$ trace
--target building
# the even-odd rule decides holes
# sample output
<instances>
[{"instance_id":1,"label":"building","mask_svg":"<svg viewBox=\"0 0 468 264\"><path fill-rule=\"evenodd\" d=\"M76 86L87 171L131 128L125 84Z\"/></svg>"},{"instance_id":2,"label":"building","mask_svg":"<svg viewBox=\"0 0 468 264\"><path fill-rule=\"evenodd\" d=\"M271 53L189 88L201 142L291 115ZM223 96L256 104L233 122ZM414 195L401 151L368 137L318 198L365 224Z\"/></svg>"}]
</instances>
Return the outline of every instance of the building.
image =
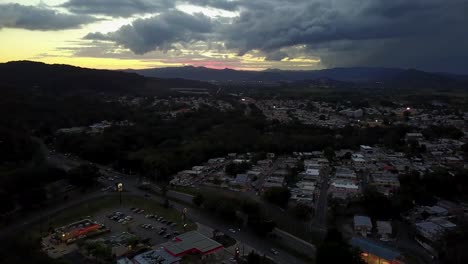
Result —
<instances>
[{"instance_id":1,"label":"building","mask_svg":"<svg viewBox=\"0 0 468 264\"><path fill-rule=\"evenodd\" d=\"M339 179L357 180L357 176L356 173L352 170L348 168L342 167L337 167L335 173L335 177Z\"/></svg>"},{"instance_id":2,"label":"building","mask_svg":"<svg viewBox=\"0 0 468 264\"><path fill-rule=\"evenodd\" d=\"M331 194L333 198L346 199L354 196L360 193L360 189L358 185L355 182L355 181L343 179L335 179L331 184L329 191Z\"/></svg>"},{"instance_id":3,"label":"building","mask_svg":"<svg viewBox=\"0 0 468 264\"><path fill-rule=\"evenodd\" d=\"M309 168L310 169L306 169L306 171L299 174L301 175L304 180L317 181L319 178L320 174L319 169L315 169Z\"/></svg>"},{"instance_id":4,"label":"building","mask_svg":"<svg viewBox=\"0 0 468 264\"><path fill-rule=\"evenodd\" d=\"M369 146L365 145L360 145L360 151L367 154L372 154L373 152L373 148Z\"/></svg>"},{"instance_id":5,"label":"building","mask_svg":"<svg viewBox=\"0 0 468 264\"><path fill-rule=\"evenodd\" d=\"M57 228L55 231L56 236L63 242L65 242L81 237L83 237L90 234L90 233L98 231L101 227L99 224L89 219L85 219L68 225L63 227Z\"/></svg>"},{"instance_id":6,"label":"building","mask_svg":"<svg viewBox=\"0 0 468 264\"><path fill-rule=\"evenodd\" d=\"M387 241L392 234L392 227L391 222L387 221L376 221L377 228L377 232L380 236L382 241Z\"/></svg>"},{"instance_id":7,"label":"building","mask_svg":"<svg viewBox=\"0 0 468 264\"><path fill-rule=\"evenodd\" d=\"M361 109L354 110L350 109L344 109L346 110L341 110L339 113L348 117L355 118L359 118L363 116L363 110Z\"/></svg>"},{"instance_id":8,"label":"building","mask_svg":"<svg viewBox=\"0 0 468 264\"><path fill-rule=\"evenodd\" d=\"M176 264L180 263L181 258L172 255L167 252L162 248L159 249L151 250L138 255L133 258L133 264Z\"/></svg>"},{"instance_id":9,"label":"building","mask_svg":"<svg viewBox=\"0 0 468 264\"><path fill-rule=\"evenodd\" d=\"M353 246L357 248L362 252L361 257L366 263L371 264L379 263L380 264L397 264L404 263L402 254L398 251L387 247L367 239L357 237L353 237L349 243Z\"/></svg>"},{"instance_id":10,"label":"building","mask_svg":"<svg viewBox=\"0 0 468 264\"><path fill-rule=\"evenodd\" d=\"M362 216L356 215L354 217L354 231L361 234L361 235L365 237L372 232L372 223L370 218L366 216Z\"/></svg>"},{"instance_id":11,"label":"building","mask_svg":"<svg viewBox=\"0 0 468 264\"><path fill-rule=\"evenodd\" d=\"M414 141L412 140L418 141L423 140L424 137L423 137L422 133L407 133L405 136L405 140L408 141Z\"/></svg>"},{"instance_id":12,"label":"building","mask_svg":"<svg viewBox=\"0 0 468 264\"><path fill-rule=\"evenodd\" d=\"M161 244L165 251L171 255L175 257L182 257L188 254L196 254L200 255L204 257L213 253L223 248L223 245L203 235L196 231L191 231L180 235L175 238L175 241L172 241Z\"/></svg>"}]
</instances>

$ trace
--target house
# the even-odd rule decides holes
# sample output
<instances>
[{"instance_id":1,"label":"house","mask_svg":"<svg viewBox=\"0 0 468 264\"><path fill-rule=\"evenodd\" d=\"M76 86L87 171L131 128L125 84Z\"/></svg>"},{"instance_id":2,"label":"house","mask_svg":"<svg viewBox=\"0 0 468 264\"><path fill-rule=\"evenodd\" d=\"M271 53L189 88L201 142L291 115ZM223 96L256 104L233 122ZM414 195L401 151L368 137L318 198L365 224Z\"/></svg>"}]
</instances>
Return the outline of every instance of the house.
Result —
<instances>
[{"instance_id":1,"label":"house","mask_svg":"<svg viewBox=\"0 0 468 264\"><path fill-rule=\"evenodd\" d=\"M387 241L392 234L392 227L391 222L387 221L376 221L377 228L377 232L383 241Z\"/></svg>"},{"instance_id":2,"label":"house","mask_svg":"<svg viewBox=\"0 0 468 264\"><path fill-rule=\"evenodd\" d=\"M307 169L306 171L301 173L300 176L302 176L304 180L315 181L317 181L319 179L320 173L318 169Z\"/></svg>"},{"instance_id":3,"label":"house","mask_svg":"<svg viewBox=\"0 0 468 264\"><path fill-rule=\"evenodd\" d=\"M361 154L352 154L352 159L351 157L353 164L357 167L361 167L365 166L366 162L366 160L365 160L363 155Z\"/></svg>"},{"instance_id":4,"label":"house","mask_svg":"<svg viewBox=\"0 0 468 264\"><path fill-rule=\"evenodd\" d=\"M247 174L237 174L234 180L230 181L231 185L238 186L242 188L244 188L248 186L250 182L250 180Z\"/></svg>"},{"instance_id":5,"label":"house","mask_svg":"<svg viewBox=\"0 0 468 264\"><path fill-rule=\"evenodd\" d=\"M360 149L362 153L371 154L373 153L373 148L369 146L365 145L360 145Z\"/></svg>"},{"instance_id":6,"label":"house","mask_svg":"<svg viewBox=\"0 0 468 264\"><path fill-rule=\"evenodd\" d=\"M357 178L356 173L352 170L348 168L342 167L337 167L335 173L335 177L339 179L343 179L356 180Z\"/></svg>"},{"instance_id":7,"label":"house","mask_svg":"<svg viewBox=\"0 0 468 264\"><path fill-rule=\"evenodd\" d=\"M354 231L361 234L361 235L365 237L372 232L372 223L370 218L366 216L362 216L356 215L354 217Z\"/></svg>"},{"instance_id":8,"label":"house","mask_svg":"<svg viewBox=\"0 0 468 264\"><path fill-rule=\"evenodd\" d=\"M336 179L332 181L329 191L333 198L346 199L350 197L354 196L360 193L360 189L358 185L354 181L342 179Z\"/></svg>"},{"instance_id":9,"label":"house","mask_svg":"<svg viewBox=\"0 0 468 264\"><path fill-rule=\"evenodd\" d=\"M425 212L432 216L446 216L448 214L448 210L442 207L435 205L433 206L425 206Z\"/></svg>"},{"instance_id":10,"label":"house","mask_svg":"<svg viewBox=\"0 0 468 264\"><path fill-rule=\"evenodd\" d=\"M405 136L405 140L408 141L414 141L412 140L419 141L424 139L424 138L422 134L423 133L407 133Z\"/></svg>"}]
</instances>

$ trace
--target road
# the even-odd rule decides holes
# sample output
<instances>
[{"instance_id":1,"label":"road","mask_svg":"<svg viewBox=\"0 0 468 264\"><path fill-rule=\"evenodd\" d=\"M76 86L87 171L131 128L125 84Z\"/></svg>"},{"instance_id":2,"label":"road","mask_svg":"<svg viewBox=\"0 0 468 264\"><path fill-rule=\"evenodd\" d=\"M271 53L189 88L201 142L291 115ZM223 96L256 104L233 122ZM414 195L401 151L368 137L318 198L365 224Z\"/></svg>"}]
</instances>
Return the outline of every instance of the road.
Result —
<instances>
[{"instance_id":1,"label":"road","mask_svg":"<svg viewBox=\"0 0 468 264\"><path fill-rule=\"evenodd\" d=\"M327 212L328 190L329 186L329 182L330 168L327 167L320 170L320 182L319 189L320 187L319 197L315 205L315 214L313 219L310 224L313 225L317 228L321 229L325 231L326 230Z\"/></svg>"},{"instance_id":2,"label":"road","mask_svg":"<svg viewBox=\"0 0 468 264\"><path fill-rule=\"evenodd\" d=\"M253 246L260 254L264 254L270 257L279 263L290 264L305 264L307 262L292 255L285 251L278 249L279 255L274 255L269 250L275 246L267 239L256 236L246 231L241 230L233 234L228 231L232 226L227 225L221 221L198 209L194 208L189 208L187 215L192 220L219 230L230 235L239 241ZM4 229L0 230L0 239L5 238L19 230L23 230L28 226L32 225L53 216L61 211L70 209L80 204L107 196L118 195L114 192L110 192L96 191L95 192L87 193L68 201L60 203L56 205L38 212L34 212L28 215L26 219L20 220ZM138 180L135 176L127 175L112 170L103 166L98 166L100 170L104 170L108 176L115 177L119 177L118 181L123 183L125 192L123 196L137 196L152 200L156 202L162 203L165 198L153 195L149 197L145 196L146 192L138 188ZM87 162L69 158L63 155L51 153L47 156L49 161L63 168L71 168L85 162ZM188 206L174 201L169 201L175 210L181 210ZM178 199L184 201L187 197L182 196ZM115 182L107 182L110 185Z\"/></svg>"}]
</instances>

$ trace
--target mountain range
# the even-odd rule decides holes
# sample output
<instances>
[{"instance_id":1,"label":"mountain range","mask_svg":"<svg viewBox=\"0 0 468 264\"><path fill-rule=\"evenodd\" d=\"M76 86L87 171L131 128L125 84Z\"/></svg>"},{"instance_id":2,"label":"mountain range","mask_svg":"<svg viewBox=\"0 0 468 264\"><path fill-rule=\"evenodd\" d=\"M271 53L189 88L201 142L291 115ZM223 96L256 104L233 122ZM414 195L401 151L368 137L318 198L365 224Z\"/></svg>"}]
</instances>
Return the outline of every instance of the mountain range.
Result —
<instances>
[{"instance_id":1,"label":"mountain range","mask_svg":"<svg viewBox=\"0 0 468 264\"><path fill-rule=\"evenodd\" d=\"M13 62L0 63L0 90L10 87L19 88L25 88L57 93L77 93L88 92L98 93L102 92L106 93L135 94L149 94L160 93L168 90L168 88L191 87L196 88L198 87L209 88L214 86L208 83L194 80L180 79L166 79L146 77L139 74L119 71L90 69L60 64L46 64L41 62L27 61L11 61Z\"/></svg>"},{"instance_id":2,"label":"mountain range","mask_svg":"<svg viewBox=\"0 0 468 264\"><path fill-rule=\"evenodd\" d=\"M178 67L156 68L137 70L124 70L127 72L137 73L147 77L170 78L180 78L207 81L301 81L306 80L329 79L337 81L350 82L385 82L399 80L403 80L408 81L412 78L430 80L440 82L455 80L468 80L468 76L459 76L442 73L432 73L410 69L367 67L335 68L319 70L294 71L290 70L269 69L262 71L248 71L228 69L214 69L203 67L184 66L186 67Z\"/></svg>"},{"instance_id":3,"label":"mountain range","mask_svg":"<svg viewBox=\"0 0 468 264\"><path fill-rule=\"evenodd\" d=\"M401 88L468 89L468 76L442 73L432 73L410 69L361 67L345 68L339 68L305 71L290 71L271 69L260 71L245 71L229 69L220 70L202 67L196 67L190 66L117 71L89 69L59 64L48 64L30 61L14 61L16 62L0 63L0 89L8 86L19 87L39 87L58 92L67 92L86 91L99 92L138 93L151 94L155 92L160 92L169 88L214 88L215 86L205 81L217 81L221 82L232 81L262 81L295 83L299 84L306 83L323 82L337 84L341 87L351 88L356 87L380 87L389 88L396 87Z\"/></svg>"}]
</instances>

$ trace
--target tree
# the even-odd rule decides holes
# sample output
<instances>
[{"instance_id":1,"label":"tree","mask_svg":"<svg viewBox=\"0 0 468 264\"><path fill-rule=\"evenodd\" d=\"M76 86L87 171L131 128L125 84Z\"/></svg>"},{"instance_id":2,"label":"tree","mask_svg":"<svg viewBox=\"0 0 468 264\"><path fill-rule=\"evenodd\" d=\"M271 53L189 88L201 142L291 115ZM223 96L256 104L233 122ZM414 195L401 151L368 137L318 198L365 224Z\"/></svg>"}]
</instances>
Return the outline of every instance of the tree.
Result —
<instances>
[{"instance_id":1,"label":"tree","mask_svg":"<svg viewBox=\"0 0 468 264\"><path fill-rule=\"evenodd\" d=\"M225 170L226 173L232 176L234 176L238 174L244 173L251 167L249 163L245 162L237 163L233 163L233 162L226 165Z\"/></svg>"},{"instance_id":2,"label":"tree","mask_svg":"<svg viewBox=\"0 0 468 264\"><path fill-rule=\"evenodd\" d=\"M204 200L205 200L203 195L202 194L198 194L194 196L192 200L193 204L194 204L198 207L199 207L203 204Z\"/></svg>"},{"instance_id":3,"label":"tree","mask_svg":"<svg viewBox=\"0 0 468 264\"><path fill-rule=\"evenodd\" d=\"M371 218L382 219L387 219L392 218L395 214L395 212L391 202L388 198L376 190L374 187L368 186L364 191L363 196L361 200L362 205Z\"/></svg>"},{"instance_id":4,"label":"tree","mask_svg":"<svg viewBox=\"0 0 468 264\"><path fill-rule=\"evenodd\" d=\"M342 235L338 230L334 229L329 229L327 234L322 244L318 247L317 252L316 264L340 263L357 264L365 264L364 260L360 257L360 253L344 241Z\"/></svg>"},{"instance_id":5,"label":"tree","mask_svg":"<svg viewBox=\"0 0 468 264\"><path fill-rule=\"evenodd\" d=\"M287 206L290 196L291 198L291 193L288 188L282 187L273 187L268 189L264 192L263 197L268 201L275 204L280 206L283 207Z\"/></svg>"},{"instance_id":6,"label":"tree","mask_svg":"<svg viewBox=\"0 0 468 264\"><path fill-rule=\"evenodd\" d=\"M5 192L0 190L0 201L2 201L2 205L0 208L0 215L6 213L7 213L15 209L15 201L12 196Z\"/></svg>"},{"instance_id":7,"label":"tree","mask_svg":"<svg viewBox=\"0 0 468 264\"><path fill-rule=\"evenodd\" d=\"M336 155L334 150L332 149L334 148L328 147L324 149L323 153L326 159L327 158L330 162L334 160Z\"/></svg>"},{"instance_id":8,"label":"tree","mask_svg":"<svg viewBox=\"0 0 468 264\"><path fill-rule=\"evenodd\" d=\"M292 208L292 212L298 219L302 220L306 220L310 219L312 211L312 208L304 204L300 203L298 204Z\"/></svg>"},{"instance_id":9,"label":"tree","mask_svg":"<svg viewBox=\"0 0 468 264\"><path fill-rule=\"evenodd\" d=\"M97 178L101 175L98 168L94 165L92 165L85 164L77 167L71 170L70 169L69 176L68 174L70 183L83 188L85 189L89 187L94 186L97 182Z\"/></svg>"}]
</instances>

